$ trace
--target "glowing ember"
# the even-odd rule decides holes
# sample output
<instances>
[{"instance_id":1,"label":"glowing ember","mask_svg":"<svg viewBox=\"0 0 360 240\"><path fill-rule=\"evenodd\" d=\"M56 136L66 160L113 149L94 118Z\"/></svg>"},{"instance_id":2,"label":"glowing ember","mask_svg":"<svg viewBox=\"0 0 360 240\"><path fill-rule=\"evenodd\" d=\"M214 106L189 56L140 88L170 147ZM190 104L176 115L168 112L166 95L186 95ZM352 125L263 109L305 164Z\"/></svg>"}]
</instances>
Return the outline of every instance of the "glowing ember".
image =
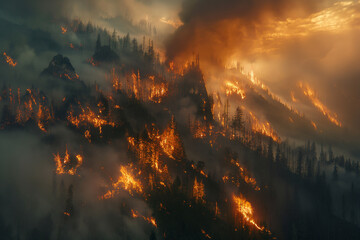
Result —
<instances>
[{"instance_id":1,"label":"glowing ember","mask_svg":"<svg viewBox=\"0 0 360 240\"><path fill-rule=\"evenodd\" d=\"M304 95L308 97L311 101L314 106L325 116L333 123L338 126L341 127L342 125L340 121L339 122L338 117L336 113L332 113L316 96L315 92L306 84L304 84L301 82L300 81L299 86L303 91Z\"/></svg>"},{"instance_id":2,"label":"glowing ember","mask_svg":"<svg viewBox=\"0 0 360 240\"><path fill-rule=\"evenodd\" d=\"M72 215L68 212L64 212L64 215L69 216L70 216Z\"/></svg>"},{"instance_id":3,"label":"glowing ember","mask_svg":"<svg viewBox=\"0 0 360 240\"><path fill-rule=\"evenodd\" d=\"M17 64L17 62L12 58L5 53L7 52L4 52L3 55L5 59L5 61L10 65L8 66L15 67Z\"/></svg>"},{"instance_id":4,"label":"glowing ember","mask_svg":"<svg viewBox=\"0 0 360 240\"><path fill-rule=\"evenodd\" d=\"M311 121L311 123L315 130L317 130L317 124L316 126L315 122Z\"/></svg>"},{"instance_id":5,"label":"glowing ember","mask_svg":"<svg viewBox=\"0 0 360 240\"><path fill-rule=\"evenodd\" d=\"M211 239L210 235L205 232L205 230L201 229L202 234L203 234L206 238Z\"/></svg>"},{"instance_id":6,"label":"glowing ember","mask_svg":"<svg viewBox=\"0 0 360 240\"><path fill-rule=\"evenodd\" d=\"M86 61L91 64L93 66L98 66L99 65L98 62L96 62L92 57Z\"/></svg>"},{"instance_id":7,"label":"glowing ember","mask_svg":"<svg viewBox=\"0 0 360 240\"><path fill-rule=\"evenodd\" d=\"M261 227L257 224L256 223L253 218L253 209L250 203L241 195L238 197L234 195L233 194L233 199L238 213L242 214L242 215L246 221L250 223L254 226L259 230L264 230L264 227Z\"/></svg>"},{"instance_id":8,"label":"glowing ember","mask_svg":"<svg viewBox=\"0 0 360 240\"><path fill-rule=\"evenodd\" d=\"M152 224L156 229L157 225L155 218L151 217L146 217L142 215L137 211L132 209L131 211L133 219L134 218L141 218L145 220L147 222L151 224Z\"/></svg>"},{"instance_id":9,"label":"glowing ember","mask_svg":"<svg viewBox=\"0 0 360 240\"><path fill-rule=\"evenodd\" d=\"M66 26L60 26L62 34L65 34L68 30Z\"/></svg>"}]
</instances>

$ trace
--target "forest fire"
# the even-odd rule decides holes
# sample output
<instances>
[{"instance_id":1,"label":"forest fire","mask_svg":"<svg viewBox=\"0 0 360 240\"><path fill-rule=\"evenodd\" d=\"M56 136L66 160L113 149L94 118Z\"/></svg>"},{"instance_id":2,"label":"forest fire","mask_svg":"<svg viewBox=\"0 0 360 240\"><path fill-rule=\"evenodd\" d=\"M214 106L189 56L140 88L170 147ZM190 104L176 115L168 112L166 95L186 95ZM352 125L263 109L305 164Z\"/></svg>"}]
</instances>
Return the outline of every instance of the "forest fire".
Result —
<instances>
[{"instance_id":1,"label":"forest fire","mask_svg":"<svg viewBox=\"0 0 360 240\"><path fill-rule=\"evenodd\" d=\"M160 138L160 145L165 153L172 159L177 160L175 159L180 159L184 156L183 154L183 150L181 144L181 140L176 131L176 126L174 118L174 116L172 116L171 120L167 127L164 131Z\"/></svg>"},{"instance_id":2,"label":"forest fire","mask_svg":"<svg viewBox=\"0 0 360 240\"><path fill-rule=\"evenodd\" d=\"M68 151L67 146L66 149L63 159L58 152L57 154L54 154L54 160L56 167L56 173L59 175L67 174L71 175L75 175L78 169L83 163L83 158L80 154L74 155L76 156L71 156Z\"/></svg>"},{"instance_id":3,"label":"forest fire","mask_svg":"<svg viewBox=\"0 0 360 240\"><path fill-rule=\"evenodd\" d=\"M145 140L141 138L137 139L130 137L128 139L129 150L130 148L134 152L136 157L139 161L140 165L143 169L147 169L147 166L150 166L156 173L156 175L161 182L168 182L170 178L166 164L162 161L160 161L160 153L161 155L159 141L160 137L155 129L154 131L153 129L152 134L149 131L150 140ZM150 179L150 185L154 185L154 179Z\"/></svg>"},{"instance_id":4,"label":"forest fire","mask_svg":"<svg viewBox=\"0 0 360 240\"><path fill-rule=\"evenodd\" d=\"M152 87L151 85L150 97L149 95L149 100L154 102L157 103L161 103L163 97L167 95L168 88L167 87L164 83L158 84L153 83Z\"/></svg>"},{"instance_id":5,"label":"forest fire","mask_svg":"<svg viewBox=\"0 0 360 240\"><path fill-rule=\"evenodd\" d=\"M2 122L2 125L18 125L23 126L27 125L31 123L35 123L41 131L46 132L48 125L53 119L53 114L51 106L49 106L46 97L41 94L40 92L35 89L26 89L26 92L22 95L19 87L16 93L13 92L11 88L7 89L3 89L4 96L0 100L6 100L8 104L8 111L2 116L8 120Z\"/></svg>"},{"instance_id":6,"label":"forest fire","mask_svg":"<svg viewBox=\"0 0 360 240\"><path fill-rule=\"evenodd\" d=\"M63 34L67 33L68 30L66 26L60 26L61 30L62 35Z\"/></svg>"},{"instance_id":7,"label":"forest fire","mask_svg":"<svg viewBox=\"0 0 360 240\"><path fill-rule=\"evenodd\" d=\"M246 169L243 169L245 168L241 166L239 162L233 159L231 159L231 163L239 169L240 176L246 183L251 185L252 186L254 190L259 191L260 189L257 185L256 179L248 176ZM226 175L224 178L223 176L223 181L228 180L228 178Z\"/></svg>"},{"instance_id":8,"label":"forest fire","mask_svg":"<svg viewBox=\"0 0 360 240\"><path fill-rule=\"evenodd\" d=\"M197 201L202 202L204 201L205 194L204 189L204 184L200 181L199 183L195 177L193 188L193 196Z\"/></svg>"},{"instance_id":9,"label":"forest fire","mask_svg":"<svg viewBox=\"0 0 360 240\"><path fill-rule=\"evenodd\" d=\"M10 64L9 65L9 66L14 67L18 64L17 63L12 57L8 56L6 52L4 52L3 55L5 59L6 63Z\"/></svg>"},{"instance_id":10,"label":"forest fire","mask_svg":"<svg viewBox=\"0 0 360 240\"><path fill-rule=\"evenodd\" d=\"M68 239L89 238L100 239L185 239L189 240L208 239L329 239L360 239L360 187L358 183L360 172L357 120L360 112L355 105L360 99L357 89L360 29L360 2L302 1L201 0L157 1L103 1L81 8L82 0L72 0L65 3L45 4L38 9L37 0L24 3L30 11L4 6L5 17L0 17L2 51L0 55L0 149L1 154L0 169L0 239ZM327 102L313 88L322 84L321 94L327 97Z\"/></svg>"},{"instance_id":11,"label":"forest fire","mask_svg":"<svg viewBox=\"0 0 360 240\"><path fill-rule=\"evenodd\" d=\"M67 120L73 125L77 127L81 125L90 125L94 127L99 129L99 133L102 134L102 129L104 126L108 126L115 127L116 124L108 119L108 117L102 116L101 115L100 110L97 110L100 112L97 114L91 110L92 109L88 106L84 108L79 104L80 110L81 108L81 112L77 117L74 113L73 109L68 112ZM86 138L90 137L90 132L88 133L84 132Z\"/></svg>"},{"instance_id":12,"label":"forest fire","mask_svg":"<svg viewBox=\"0 0 360 240\"><path fill-rule=\"evenodd\" d=\"M211 239L211 236L204 231L206 230L201 229L202 234L208 239Z\"/></svg>"},{"instance_id":13,"label":"forest fire","mask_svg":"<svg viewBox=\"0 0 360 240\"><path fill-rule=\"evenodd\" d=\"M267 89L265 85L255 76L253 70L251 70L250 74L249 72L250 81L255 85L260 87L265 90Z\"/></svg>"},{"instance_id":14,"label":"forest fire","mask_svg":"<svg viewBox=\"0 0 360 240\"><path fill-rule=\"evenodd\" d=\"M241 96L241 99L245 99L246 96L245 91L245 90L241 88L237 82L234 83L229 81L227 81L225 82L226 88L226 95L228 96L233 94L237 94L237 95Z\"/></svg>"},{"instance_id":15,"label":"forest fire","mask_svg":"<svg viewBox=\"0 0 360 240\"><path fill-rule=\"evenodd\" d=\"M133 167L131 164L127 166L121 166L120 169L120 175L116 181L112 183L112 189L107 191L104 195L99 198L102 199L108 199L114 197L120 190L121 189L126 190L131 196L135 193L141 193L143 192L143 188L141 182L136 177L134 173Z\"/></svg>"},{"instance_id":16,"label":"forest fire","mask_svg":"<svg viewBox=\"0 0 360 240\"><path fill-rule=\"evenodd\" d=\"M299 82L299 86L303 91L304 95L308 97L311 101L314 106L325 116L333 123L339 127L343 126L342 125L342 124L338 119L338 117L336 113L332 113L317 97L314 91L307 85L309 84L304 84L301 82Z\"/></svg>"},{"instance_id":17,"label":"forest fire","mask_svg":"<svg viewBox=\"0 0 360 240\"><path fill-rule=\"evenodd\" d=\"M155 218L153 217L146 217L142 215L137 211L132 209L131 211L133 219L134 218L141 218L152 225L156 228L157 228L157 224Z\"/></svg>"},{"instance_id":18,"label":"forest fire","mask_svg":"<svg viewBox=\"0 0 360 240\"><path fill-rule=\"evenodd\" d=\"M280 139L273 128L271 126L269 122L262 123L252 112L249 112L250 115L252 119L252 127L253 131L258 132L267 136L271 137L275 142L279 142L280 140Z\"/></svg>"},{"instance_id":19,"label":"forest fire","mask_svg":"<svg viewBox=\"0 0 360 240\"><path fill-rule=\"evenodd\" d=\"M242 215L245 220L259 230L264 230L264 227L260 227L255 221L253 218L253 209L251 205L242 195L238 196L233 195L233 200L235 204L236 210L236 211Z\"/></svg>"},{"instance_id":20,"label":"forest fire","mask_svg":"<svg viewBox=\"0 0 360 240\"><path fill-rule=\"evenodd\" d=\"M167 83L159 79L152 75L145 77L141 78L139 71L136 75L133 70L130 76L128 73L124 76L119 75L115 68L111 68L110 77L112 85L114 91L124 91L129 96L133 96L137 99L145 102L150 101L156 103L161 103L164 97L166 97L168 93L168 87Z\"/></svg>"}]
</instances>

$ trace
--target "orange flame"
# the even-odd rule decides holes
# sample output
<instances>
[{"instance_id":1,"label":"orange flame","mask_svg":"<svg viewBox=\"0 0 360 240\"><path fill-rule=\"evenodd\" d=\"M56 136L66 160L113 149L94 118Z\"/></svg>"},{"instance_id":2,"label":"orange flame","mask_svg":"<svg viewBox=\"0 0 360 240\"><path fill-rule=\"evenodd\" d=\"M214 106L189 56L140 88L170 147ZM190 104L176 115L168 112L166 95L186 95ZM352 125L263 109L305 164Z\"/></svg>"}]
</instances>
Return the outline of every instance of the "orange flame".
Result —
<instances>
[{"instance_id":1,"label":"orange flame","mask_svg":"<svg viewBox=\"0 0 360 240\"><path fill-rule=\"evenodd\" d=\"M74 165L71 160L70 157L67 147L63 158L58 154L60 153L54 154L54 160L56 167L56 173L60 175L64 174L75 175L77 171L78 168L82 165L83 161L83 157L79 154L78 153L75 157L76 161L76 164Z\"/></svg>"},{"instance_id":2,"label":"orange flame","mask_svg":"<svg viewBox=\"0 0 360 240\"><path fill-rule=\"evenodd\" d=\"M198 182L196 178L195 178L194 182L193 191L193 196L196 200L200 201L204 201L205 194L204 191L204 184L202 182Z\"/></svg>"},{"instance_id":3,"label":"orange flame","mask_svg":"<svg viewBox=\"0 0 360 240\"><path fill-rule=\"evenodd\" d=\"M108 199L114 197L115 195L120 189L121 188L129 192L131 196L134 192L138 193L142 193L143 191L142 185L140 181L136 179L133 173L132 165L128 165L130 166L122 166L120 167L120 171L121 175L119 176L117 181L112 183L112 190L110 190L100 197L100 199Z\"/></svg>"},{"instance_id":4,"label":"orange flame","mask_svg":"<svg viewBox=\"0 0 360 240\"><path fill-rule=\"evenodd\" d=\"M245 99L246 95L245 94L245 90L241 88L237 82L233 82L227 81L225 82L226 88L226 95L228 96L233 94L237 94L237 95L241 96L242 99Z\"/></svg>"},{"instance_id":5,"label":"orange flame","mask_svg":"<svg viewBox=\"0 0 360 240\"><path fill-rule=\"evenodd\" d=\"M258 132L264 135L271 137L274 141L279 142L280 140L276 132L271 126L269 122L263 123L251 112L249 112L249 113L252 118L252 127L253 131Z\"/></svg>"},{"instance_id":6,"label":"orange flame","mask_svg":"<svg viewBox=\"0 0 360 240\"><path fill-rule=\"evenodd\" d=\"M343 126L342 125L342 124L338 119L338 117L336 113L332 113L316 96L314 90L313 90L306 84L301 83L303 82L299 82L299 86L303 91L304 95L308 97L311 101L314 106L325 116L333 123L339 127Z\"/></svg>"},{"instance_id":7,"label":"orange flame","mask_svg":"<svg viewBox=\"0 0 360 240\"><path fill-rule=\"evenodd\" d=\"M105 119L106 118L100 115L100 114L97 114L90 109L90 107L82 108L84 107L80 106L81 110L81 112L78 116L74 116L73 110L70 110L68 114L67 119L71 124L77 127L82 124L89 124L99 129L99 133L102 134L102 127L106 125L110 126L115 127L115 123L109 120ZM90 135L86 134L85 135L86 138L90 137ZM100 113L101 109L99 112Z\"/></svg>"},{"instance_id":8,"label":"orange flame","mask_svg":"<svg viewBox=\"0 0 360 240\"><path fill-rule=\"evenodd\" d=\"M160 138L160 145L165 153L172 159L176 160L176 157L182 158L183 156L183 150L181 144L181 140L177 133L176 132L176 127L174 118L172 115L172 118L169 124L165 130L164 131ZM179 154L179 156L175 156L175 155Z\"/></svg>"},{"instance_id":9,"label":"orange flame","mask_svg":"<svg viewBox=\"0 0 360 240\"><path fill-rule=\"evenodd\" d=\"M233 199L236 206L236 209L238 213L242 214L245 220L250 223L254 226L259 230L264 230L264 227L260 227L255 221L253 218L253 209L250 203L241 195L239 197L234 195L233 194Z\"/></svg>"},{"instance_id":10,"label":"orange flame","mask_svg":"<svg viewBox=\"0 0 360 240\"><path fill-rule=\"evenodd\" d=\"M3 53L3 54L5 58L5 61L10 65L8 66L15 67L17 64L17 62L12 58L6 54L6 52Z\"/></svg>"},{"instance_id":11,"label":"orange flame","mask_svg":"<svg viewBox=\"0 0 360 240\"><path fill-rule=\"evenodd\" d=\"M68 30L66 26L60 26L62 34L65 34Z\"/></svg>"},{"instance_id":12,"label":"orange flame","mask_svg":"<svg viewBox=\"0 0 360 240\"><path fill-rule=\"evenodd\" d=\"M206 230L201 229L202 234L203 234L206 238L211 239L211 236L204 231Z\"/></svg>"},{"instance_id":13,"label":"orange flame","mask_svg":"<svg viewBox=\"0 0 360 240\"><path fill-rule=\"evenodd\" d=\"M141 218L145 220L147 222L151 224L156 228L157 228L157 224L155 218L153 217L146 217L142 215L137 211L132 209L131 211L133 219L134 218Z\"/></svg>"}]
</instances>

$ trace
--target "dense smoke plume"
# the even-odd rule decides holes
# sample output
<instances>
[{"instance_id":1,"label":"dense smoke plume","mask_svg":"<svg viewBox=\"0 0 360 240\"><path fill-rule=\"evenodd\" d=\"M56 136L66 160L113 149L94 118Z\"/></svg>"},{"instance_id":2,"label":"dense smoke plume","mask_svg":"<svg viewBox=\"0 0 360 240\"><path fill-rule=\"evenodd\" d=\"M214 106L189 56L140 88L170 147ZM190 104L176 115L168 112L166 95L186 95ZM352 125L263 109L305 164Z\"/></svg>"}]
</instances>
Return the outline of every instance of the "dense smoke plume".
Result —
<instances>
[{"instance_id":1,"label":"dense smoke plume","mask_svg":"<svg viewBox=\"0 0 360 240\"><path fill-rule=\"evenodd\" d=\"M235 51L240 51L242 56L250 56L256 52L255 46L252 42L260 37L261 33L265 30L263 24L272 19L285 19L289 17L305 16L318 9L320 3L312 1L299 1L295 0L289 1L278 0L266 1L254 1L244 0L238 1L230 0L222 1L212 0L210 1L199 0L195 1L184 1L180 17L184 25L179 28L169 40L167 46L167 54L168 58L188 57L193 52L198 52L205 61L223 61Z\"/></svg>"}]
</instances>

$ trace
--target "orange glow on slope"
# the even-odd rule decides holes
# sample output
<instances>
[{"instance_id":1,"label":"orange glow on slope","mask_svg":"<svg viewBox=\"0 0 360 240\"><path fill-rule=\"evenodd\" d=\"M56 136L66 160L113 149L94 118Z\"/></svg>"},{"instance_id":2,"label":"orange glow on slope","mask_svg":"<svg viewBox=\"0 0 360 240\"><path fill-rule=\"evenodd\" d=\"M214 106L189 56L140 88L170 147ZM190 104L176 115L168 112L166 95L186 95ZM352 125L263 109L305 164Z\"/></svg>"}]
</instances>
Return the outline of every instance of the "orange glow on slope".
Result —
<instances>
[{"instance_id":1,"label":"orange glow on slope","mask_svg":"<svg viewBox=\"0 0 360 240\"><path fill-rule=\"evenodd\" d=\"M250 81L255 85L260 87L265 90L267 89L265 85L261 82L260 81L254 74L254 73L252 69L251 72L249 74Z\"/></svg>"},{"instance_id":2,"label":"orange glow on slope","mask_svg":"<svg viewBox=\"0 0 360 240\"><path fill-rule=\"evenodd\" d=\"M337 114L330 111L317 97L315 93L307 84L303 84L302 82L299 82L299 86L303 91L304 95L308 97L311 101L314 106L325 116L333 123L341 128L342 124L338 119L338 118Z\"/></svg>"},{"instance_id":3,"label":"orange glow on slope","mask_svg":"<svg viewBox=\"0 0 360 240\"><path fill-rule=\"evenodd\" d=\"M271 137L274 141L279 142L280 140L276 132L271 126L269 122L262 123L252 112L249 112L250 115L252 119L252 130L256 132L258 132L264 135Z\"/></svg>"},{"instance_id":4,"label":"orange glow on slope","mask_svg":"<svg viewBox=\"0 0 360 240\"><path fill-rule=\"evenodd\" d=\"M10 65L8 66L15 67L17 64L17 62L12 58L5 53L7 52L4 52L3 55L5 59L5 61Z\"/></svg>"},{"instance_id":5,"label":"orange glow on slope","mask_svg":"<svg viewBox=\"0 0 360 240\"><path fill-rule=\"evenodd\" d=\"M264 230L264 227L260 227L255 221L253 218L253 209L250 203L241 195L239 197L234 195L233 194L233 198L236 208L237 212L241 214L248 223L250 223L259 230Z\"/></svg>"},{"instance_id":6,"label":"orange glow on slope","mask_svg":"<svg viewBox=\"0 0 360 240\"><path fill-rule=\"evenodd\" d=\"M231 163L236 166L239 170L241 178L248 184L249 184L255 189L253 190L259 191L260 189L257 185L256 179L248 176L246 169L241 166L239 162L234 160L235 159L231 159ZM223 176L223 181L227 180L228 178L229 177L225 176L225 180Z\"/></svg>"},{"instance_id":7,"label":"orange glow on slope","mask_svg":"<svg viewBox=\"0 0 360 240\"><path fill-rule=\"evenodd\" d=\"M64 174L75 175L77 171L78 168L82 165L83 161L83 157L79 154L76 155L74 160L73 158L72 160L68 151L67 147L63 158L62 159L58 152L56 155L54 153L54 160L56 167L56 173L60 175ZM76 163L75 165L74 161L76 158Z\"/></svg>"},{"instance_id":8,"label":"orange glow on slope","mask_svg":"<svg viewBox=\"0 0 360 240\"><path fill-rule=\"evenodd\" d=\"M237 94L237 95L241 96L242 99L245 99L246 95L245 94L245 90L241 88L237 82L233 82L227 81L225 82L226 88L226 95L228 96L233 94Z\"/></svg>"}]
</instances>

